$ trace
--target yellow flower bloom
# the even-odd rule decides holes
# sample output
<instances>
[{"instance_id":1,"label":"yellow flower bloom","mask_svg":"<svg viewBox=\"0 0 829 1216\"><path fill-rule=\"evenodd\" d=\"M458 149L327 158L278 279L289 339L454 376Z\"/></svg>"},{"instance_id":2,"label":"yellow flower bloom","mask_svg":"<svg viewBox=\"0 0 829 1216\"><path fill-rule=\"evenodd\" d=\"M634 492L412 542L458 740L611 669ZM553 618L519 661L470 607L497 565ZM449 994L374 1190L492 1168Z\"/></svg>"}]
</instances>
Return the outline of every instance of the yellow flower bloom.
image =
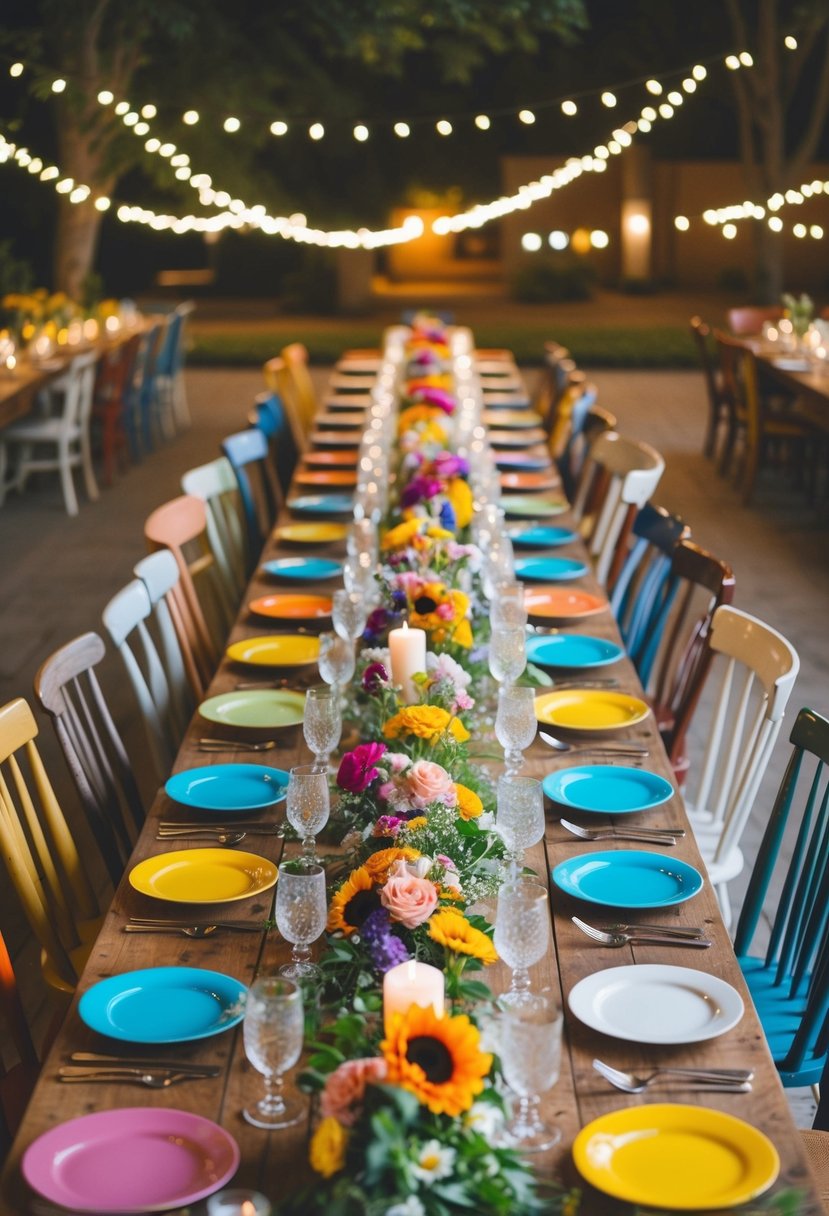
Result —
<instances>
[{"instance_id":1,"label":"yellow flower bloom","mask_svg":"<svg viewBox=\"0 0 829 1216\"><path fill-rule=\"evenodd\" d=\"M457 799L457 809L459 817L466 821L476 818L483 813L483 804L480 798L474 791L462 784L456 782L454 786Z\"/></svg>"},{"instance_id":2,"label":"yellow flower bloom","mask_svg":"<svg viewBox=\"0 0 829 1216\"><path fill-rule=\"evenodd\" d=\"M438 526L431 526L427 528L426 535L433 539L454 539L454 533Z\"/></svg>"},{"instance_id":3,"label":"yellow flower bloom","mask_svg":"<svg viewBox=\"0 0 829 1216\"><path fill-rule=\"evenodd\" d=\"M435 406L419 403L408 407L401 412L398 419L398 433L402 434L421 423L429 424L438 418L445 416L442 410Z\"/></svg>"},{"instance_id":4,"label":"yellow flower bloom","mask_svg":"<svg viewBox=\"0 0 829 1216\"><path fill-rule=\"evenodd\" d=\"M484 1080L492 1065L492 1056L481 1051L479 1032L466 1015L438 1017L431 1006L423 1007L412 1005L406 1013L393 1015L386 1039L380 1045L387 1063L389 1084L398 1084L412 1093L435 1114L446 1114L455 1117L471 1107L475 1097L484 1089Z\"/></svg>"},{"instance_id":5,"label":"yellow flower bloom","mask_svg":"<svg viewBox=\"0 0 829 1216\"><path fill-rule=\"evenodd\" d=\"M433 914L428 923L429 936L439 944L457 954L465 954L477 959L487 965L495 963L499 957L489 936L471 925L464 915L457 909L448 907L440 909Z\"/></svg>"},{"instance_id":6,"label":"yellow flower bloom","mask_svg":"<svg viewBox=\"0 0 829 1216\"><path fill-rule=\"evenodd\" d=\"M452 636L452 641L461 646L467 649L472 648L473 640L470 622L467 620L463 620L457 625Z\"/></svg>"},{"instance_id":7,"label":"yellow flower bloom","mask_svg":"<svg viewBox=\"0 0 829 1216\"><path fill-rule=\"evenodd\" d=\"M369 914L381 906L379 894L371 875L365 866L361 866L351 873L331 899L327 927L328 932L339 931L349 936L360 928Z\"/></svg>"},{"instance_id":8,"label":"yellow flower bloom","mask_svg":"<svg viewBox=\"0 0 829 1216\"><path fill-rule=\"evenodd\" d=\"M428 820L426 816L417 816L408 821L406 825L407 832L416 831L428 825Z\"/></svg>"},{"instance_id":9,"label":"yellow flower bloom","mask_svg":"<svg viewBox=\"0 0 829 1216\"><path fill-rule=\"evenodd\" d=\"M312 1137L309 1149L309 1160L312 1168L326 1179L344 1168L348 1134L346 1130L335 1118L328 1116L321 1120Z\"/></svg>"},{"instance_id":10,"label":"yellow flower bloom","mask_svg":"<svg viewBox=\"0 0 829 1216\"><path fill-rule=\"evenodd\" d=\"M424 521L420 518L414 518L398 525L385 533L380 544L383 551L387 551L406 547L420 531Z\"/></svg>"},{"instance_id":11,"label":"yellow flower bloom","mask_svg":"<svg viewBox=\"0 0 829 1216\"><path fill-rule=\"evenodd\" d=\"M384 885L394 864L399 860L413 861L421 856L420 850L409 847L392 847L379 850L371 855L364 863L362 868L366 870L375 884L379 886Z\"/></svg>"},{"instance_id":12,"label":"yellow flower bloom","mask_svg":"<svg viewBox=\"0 0 829 1216\"><path fill-rule=\"evenodd\" d=\"M471 737L461 721L438 706L428 705L416 705L403 708L383 725L383 736L388 739L396 739L403 735L413 735L434 744L447 730L459 742L465 742Z\"/></svg>"},{"instance_id":13,"label":"yellow flower bloom","mask_svg":"<svg viewBox=\"0 0 829 1216\"><path fill-rule=\"evenodd\" d=\"M458 527L462 528L468 525L472 518L474 507L472 491L466 481L461 478L451 478L446 487L446 494L454 511Z\"/></svg>"}]
</instances>

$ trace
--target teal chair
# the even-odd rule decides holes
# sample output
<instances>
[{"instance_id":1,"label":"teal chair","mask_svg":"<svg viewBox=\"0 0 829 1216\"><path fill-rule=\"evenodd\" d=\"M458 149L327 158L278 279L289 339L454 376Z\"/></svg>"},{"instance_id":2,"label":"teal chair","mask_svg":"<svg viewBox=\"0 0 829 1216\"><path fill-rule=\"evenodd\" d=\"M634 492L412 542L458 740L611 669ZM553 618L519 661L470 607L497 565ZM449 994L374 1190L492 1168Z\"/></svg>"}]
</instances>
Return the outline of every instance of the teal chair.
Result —
<instances>
[{"instance_id":1,"label":"teal chair","mask_svg":"<svg viewBox=\"0 0 829 1216\"><path fill-rule=\"evenodd\" d=\"M734 947L784 1087L818 1086L829 1055L829 827L829 721L810 709L800 710L790 736L793 750L760 846L737 927ZM782 891L775 889L768 910L773 919L770 938L764 954L754 953L752 948L773 878L782 878ZM785 867L780 856L785 829L798 802L803 806L790 862Z\"/></svg>"},{"instance_id":2,"label":"teal chair","mask_svg":"<svg viewBox=\"0 0 829 1216\"><path fill-rule=\"evenodd\" d=\"M225 437L220 447L231 465L238 484L246 536L247 561L246 572L249 577L256 567L266 538L276 518L280 503L279 488L270 458L269 443L266 433L257 427Z\"/></svg>"},{"instance_id":3,"label":"teal chair","mask_svg":"<svg viewBox=\"0 0 829 1216\"><path fill-rule=\"evenodd\" d=\"M287 497L298 459L299 452L284 404L276 393L264 393L256 397L251 423L264 432L270 443L273 462L283 497Z\"/></svg>"}]
</instances>

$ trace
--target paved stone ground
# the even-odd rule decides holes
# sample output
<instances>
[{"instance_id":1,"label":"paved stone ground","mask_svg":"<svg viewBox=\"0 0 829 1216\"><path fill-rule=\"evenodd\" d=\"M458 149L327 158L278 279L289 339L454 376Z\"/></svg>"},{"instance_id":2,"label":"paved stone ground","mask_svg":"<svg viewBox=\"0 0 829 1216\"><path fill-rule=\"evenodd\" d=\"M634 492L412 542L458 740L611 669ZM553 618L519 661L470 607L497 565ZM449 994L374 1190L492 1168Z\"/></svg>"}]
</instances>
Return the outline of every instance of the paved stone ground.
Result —
<instances>
[{"instance_id":1,"label":"paved stone ground","mask_svg":"<svg viewBox=\"0 0 829 1216\"><path fill-rule=\"evenodd\" d=\"M111 488L102 489L99 503L83 503L77 519L64 515L57 479L43 478L21 497L10 497L0 514L0 559L3 565L0 598L0 705L15 696L32 697L32 681L40 662L58 646L87 629L100 629L101 612L108 599L132 577L132 566L144 553L142 522L156 506L179 493L180 476L189 468L216 457L221 437L246 425L246 413L262 382L258 371L196 370L186 373L193 427L142 463L126 471ZM825 621L829 595L829 568L826 561L827 521L778 475L763 474L753 507L743 508L733 487L718 477L700 453L705 411L702 379L694 372L602 372L595 374L601 403L618 415L620 430L651 441L665 456L667 469L656 500L687 518L697 541L732 563L737 577L736 603L781 630L798 648L803 665L788 718L802 705L829 712L829 645ZM17 915L13 899L0 881L0 923L11 940L26 1001L33 1014L43 1005L37 960ZM139 768L144 746L129 693L114 656L107 656L100 676ZM788 754L785 725L748 829L746 853L751 858ZM74 801L50 727L45 723L42 738L43 755L74 821ZM792 1095L799 1125L810 1126L814 1107L808 1099ZM144 776L144 791L149 802L154 791ZM324 383L327 369L316 369L317 382Z\"/></svg>"}]
</instances>

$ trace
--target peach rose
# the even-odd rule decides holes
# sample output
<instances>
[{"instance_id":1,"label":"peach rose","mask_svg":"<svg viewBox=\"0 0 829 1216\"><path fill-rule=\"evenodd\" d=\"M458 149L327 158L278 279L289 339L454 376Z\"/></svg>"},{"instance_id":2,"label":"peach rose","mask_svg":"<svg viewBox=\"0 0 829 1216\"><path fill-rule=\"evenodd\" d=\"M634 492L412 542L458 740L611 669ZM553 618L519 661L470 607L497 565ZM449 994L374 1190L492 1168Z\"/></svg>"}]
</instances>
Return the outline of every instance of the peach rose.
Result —
<instances>
[{"instance_id":1,"label":"peach rose","mask_svg":"<svg viewBox=\"0 0 829 1216\"><path fill-rule=\"evenodd\" d=\"M385 1058L359 1058L345 1061L327 1078L320 1100L320 1109L323 1117L332 1117L345 1126L353 1126L359 1117L366 1086L370 1084L383 1082L386 1078L387 1068Z\"/></svg>"},{"instance_id":2,"label":"peach rose","mask_svg":"<svg viewBox=\"0 0 829 1216\"><path fill-rule=\"evenodd\" d=\"M436 763L422 759L412 764L405 774L405 786L410 798L412 806L417 809L424 809L432 803L438 801L450 806L455 805L457 798L454 785L450 776L444 768Z\"/></svg>"},{"instance_id":3,"label":"peach rose","mask_svg":"<svg viewBox=\"0 0 829 1216\"><path fill-rule=\"evenodd\" d=\"M380 890L381 903L389 912L392 918L403 924L406 928L413 929L428 920L438 903L438 893L434 884L429 880L412 875L408 870L405 862L401 861L396 864L386 883Z\"/></svg>"}]
</instances>

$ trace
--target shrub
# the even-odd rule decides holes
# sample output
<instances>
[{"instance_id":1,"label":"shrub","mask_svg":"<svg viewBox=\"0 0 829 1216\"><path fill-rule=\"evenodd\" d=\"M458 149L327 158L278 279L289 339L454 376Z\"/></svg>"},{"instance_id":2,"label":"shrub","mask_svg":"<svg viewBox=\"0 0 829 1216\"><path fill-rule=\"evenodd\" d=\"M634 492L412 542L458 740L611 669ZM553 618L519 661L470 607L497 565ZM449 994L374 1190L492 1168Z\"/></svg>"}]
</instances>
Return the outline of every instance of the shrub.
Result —
<instances>
[{"instance_id":1,"label":"shrub","mask_svg":"<svg viewBox=\"0 0 829 1216\"><path fill-rule=\"evenodd\" d=\"M511 286L513 298L522 302L532 303L559 302L590 299L596 277L595 270L587 261L574 255L564 253L559 255L528 259L514 274Z\"/></svg>"}]
</instances>

